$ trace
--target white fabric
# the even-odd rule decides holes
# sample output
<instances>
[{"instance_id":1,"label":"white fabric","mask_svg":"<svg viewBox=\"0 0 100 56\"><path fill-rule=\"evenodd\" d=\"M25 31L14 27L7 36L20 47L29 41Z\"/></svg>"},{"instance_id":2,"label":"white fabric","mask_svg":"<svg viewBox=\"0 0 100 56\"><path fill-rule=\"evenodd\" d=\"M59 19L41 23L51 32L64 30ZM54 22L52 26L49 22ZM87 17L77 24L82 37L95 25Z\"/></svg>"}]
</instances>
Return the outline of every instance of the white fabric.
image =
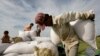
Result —
<instances>
[{"instance_id":1,"label":"white fabric","mask_svg":"<svg viewBox=\"0 0 100 56\"><path fill-rule=\"evenodd\" d=\"M37 36L36 30L31 30L30 32L30 36L34 38L35 37Z\"/></svg>"},{"instance_id":2,"label":"white fabric","mask_svg":"<svg viewBox=\"0 0 100 56\"><path fill-rule=\"evenodd\" d=\"M31 39L33 39L33 41L51 41L50 38L51 37L36 37Z\"/></svg>"},{"instance_id":3,"label":"white fabric","mask_svg":"<svg viewBox=\"0 0 100 56\"><path fill-rule=\"evenodd\" d=\"M59 45L57 44L61 43L61 41L58 35L54 32L52 28L51 27L50 38L51 36L51 40L55 45Z\"/></svg>"},{"instance_id":4,"label":"white fabric","mask_svg":"<svg viewBox=\"0 0 100 56\"><path fill-rule=\"evenodd\" d=\"M31 54L22 54L14 53L11 53L3 55L6 56L35 56L37 55Z\"/></svg>"},{"instance_id":5,"label":"white fabric","mask_svg":"<svg viewBox=\"0 0 100 56\"><path fill-rule=\"evenodd\" d=\"M37 40L37 41L50 41L50 37L37 37L37 34L35 30L32 30L32 31L19 31L19 37L21 37L23 39L23 41L30 41L30 38L33 40ZM29 38L29 37L31 37Z\"/></svg>"},{"instance_id":6,"label":"white fabric","mask_svg":"<svg viewBox=\"0 0 100 56\"><path fill-rule=\"evenodd\" d=\"M18 54L16 53L11 53L3 55L4 56L18 56Z\"/></svg>"},{"instance_id":7,"label":"white fabric","mask_svg":"<svg viewBox=\"0 0 100 56\"><path fill-rule=\"evenodd\" d=\"M76 32L80 38L81 39L94 48L97 49L96 42L95 38L96 40L95 33L95 25L93 21L89 20L84 21L80 20L76 20L78 21L74 21L70 23L74 28Z\"/></svg>"},{"instance_id":8,"label":"white fabric","mask_svg":"<svg viewBox=\"0 0 100 56\"><path fill-rule=\"evenodd\" d=\"M34 54L20 54L22 55L17 55L20 56L37 56Z\"/></svg>"},{"instance_id":9,"label":"white fabric","mask_svg":"<svg viewBox=\"0 0 100 56\"><path fill-rule=\"evenodd\" d=\"M24 41L30 41L31 39L29 37L33 38L37 36L37 35L35 30L30 30L32 31L19 31L19 38L20 36L23 40Z\"/></svg>"},{"instance_id":10,"label":"white fabric","mask_svg":"<svg viewBox=\"0 0 100 56\"><path fill-rule=\"evenodd\" d=\"M0 43L0 53L1 53L8 48L11 44L7 43Z\"/></svg>"},{"instance_id":11,"label":"white fabric","mask_svg":"<svg viewBox=\"0 0 100 56\"><path fill-rule=\"evenodd\" d=\"M31 40L27 37L31 35L30 34L29 31L19 31L19 38L20 36L23 40L24 41L28 41Z\"/></svg>"},{"instance_id":12,"label":"white fabric","mask_svg":"<svg viewBox=\"0 0 100 56\"><path fill-rule=\"evenodd\" d=\"M35 50L36 47L41 48L47 48L51 50L54 55L55 53L55 56L58 56L58 51L56 46L50 41L32 41L28 42L22 42L14 44L7 48L4 52L4 53L6 56L9 55L14 56L12 55L16 56L26 56L30 55L31 56L31 55L36 56L35 52L36 54L36 48ZM17 54L18 54L19 55L17 55ZM20 54L21 54L22 55L20 55Z\"/></svg>"},{"instance_id":13,"label":"white fabric","mask_svg":"<svg viewBox=\"0 0 100 56\"><path fill-rule=\"evenodd\" d=\"M33 53L34 49L38 43L37 41L33 41L29 42L20 42L12 45L7 48L4 52L4 54L11 53L22 53L26 54L29 53Z\"/></svg>"}]
</instances>

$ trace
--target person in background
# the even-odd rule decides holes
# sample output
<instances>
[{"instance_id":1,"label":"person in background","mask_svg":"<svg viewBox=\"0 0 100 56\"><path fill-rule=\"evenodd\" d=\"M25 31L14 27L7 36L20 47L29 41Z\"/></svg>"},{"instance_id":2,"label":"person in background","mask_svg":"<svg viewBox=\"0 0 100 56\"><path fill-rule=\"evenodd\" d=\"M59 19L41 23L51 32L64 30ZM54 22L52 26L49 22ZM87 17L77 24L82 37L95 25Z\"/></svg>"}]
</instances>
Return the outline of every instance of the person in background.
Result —
<instances>
[{"instance_id":1,"label":"person in background","mask_svg":"<svg viewBox=\"0 0 100 56\"><path fill-rule=\"evenodd\" d=\"M31 30L34 25L33 23L29 23L31 24L26 25L25 24L24 31L31 31ZM32 40L31 36L29 36L31 35L27 36L30 40Z\"/></svg>"},{"instance_id":2,"label":"person in background","mask_svg":"<svg viewBox=\"0 0 100 56\"><path fill-rule=\"evenodd\" d=\"M25 26L24 29L24 31L31 31L32 28L34 24L33 23L29 23L31 24ZM38 24L37 23L36 30L35 31L37 36L40 36L41 30Z\"/></svg>"},{"instance_id":3,"label":"person in background","mask_svg":"<svg viewBox=\"0 0 100 56\"><path fill-rule=\"evenodd\" d=\"M9 31L4 31L4 35L2 39L2 43L11 43L9 33Z\"/></svg>"},{"instance_id":4,"label":"person in background","mask_svg":"<svg viewBox=\"0 0 100 56\"><path fill-rule=\"evenodd\" d=\"M36 32L37 36L40 36L41 30L39 26L40 25L37 25Z\"/></svg>"},{"instance_id":5,"label":"person in background","mask_svg":"<svg viewBox=\"0 0 100 56\"><path fill-rule=\"evenodd\" d=\"M35 24L31 23L27 25L25 25L24 30L25 31L30 31L34 25Z\"/></svg>"},{"instance_id":6,"label":"person in background","mask_svg":"<svg viewBox=\"0 0 100 56\"><path fill-rule=\"evenodd\" d=\"M46 26L54 28L53 29L53 30L58 36L61 40L65 47L65 50L66 56L78 56L78 52L79 40L77 35L73 28L70 26L70 22L72 21L79 20L94 20L95 16L95 15L92 11L88 11L86 12L66 12L57 16L53 16L45 13L38 13L35 18L35 23L38 24L41 29L44 30Z\"/></svg>"}]
</instances>

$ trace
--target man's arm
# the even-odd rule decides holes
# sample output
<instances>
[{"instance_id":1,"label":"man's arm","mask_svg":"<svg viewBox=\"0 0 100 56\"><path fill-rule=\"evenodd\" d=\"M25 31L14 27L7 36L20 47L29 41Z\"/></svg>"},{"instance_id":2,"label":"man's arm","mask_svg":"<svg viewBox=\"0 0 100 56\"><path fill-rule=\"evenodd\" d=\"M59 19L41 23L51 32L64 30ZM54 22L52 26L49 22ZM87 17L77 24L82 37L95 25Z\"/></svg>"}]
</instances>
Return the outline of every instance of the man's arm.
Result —
<instances>
[{"instance_id":1,"label":"man's arm","mask_svg":"<svg viewBox=\"0 0 100 56\"><path fill-rule=\"evenodd\" d=\"M67 23L68 22L78 20L76 19L86 20L91 19L89 20L94 20L95 16L96 15L92 12L94 11L88 11L86 12L67 12L62 14L55 17L56 18L56 22L59 23Z\"/></svg>"}]
</instances>

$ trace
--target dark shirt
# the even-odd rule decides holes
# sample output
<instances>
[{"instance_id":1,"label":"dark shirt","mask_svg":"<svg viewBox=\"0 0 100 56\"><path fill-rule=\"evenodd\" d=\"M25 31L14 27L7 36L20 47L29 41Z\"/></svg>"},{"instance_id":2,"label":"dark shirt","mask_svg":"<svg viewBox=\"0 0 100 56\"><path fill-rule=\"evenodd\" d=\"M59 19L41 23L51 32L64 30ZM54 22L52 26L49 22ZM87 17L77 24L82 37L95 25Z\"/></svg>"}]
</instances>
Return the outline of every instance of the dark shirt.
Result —
<instances>
[{"instance_id":1,"label":"dark shirt","mask_svg":"<svg viewBox=\"0 0 100 56\"><path fill-rule=\"evenodd\" d=\"M12 43L10 41L10 37L8 36L3 36L2 41L2 43Z\"/></svg>"}]
</instances>

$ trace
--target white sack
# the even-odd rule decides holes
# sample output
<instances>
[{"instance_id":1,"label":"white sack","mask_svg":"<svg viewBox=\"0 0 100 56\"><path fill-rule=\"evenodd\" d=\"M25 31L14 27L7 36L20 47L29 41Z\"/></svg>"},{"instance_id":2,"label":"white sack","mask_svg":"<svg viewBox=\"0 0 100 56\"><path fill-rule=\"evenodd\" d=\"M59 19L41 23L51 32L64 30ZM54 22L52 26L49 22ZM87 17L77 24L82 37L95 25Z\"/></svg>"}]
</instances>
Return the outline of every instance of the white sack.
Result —
<instances>
[{"instance_id":1,"label":"white sack","mask_svg":"<svg viewBox=\"0 0 100 56\"><path fill-rule=\"evenodd\" d=\"M34 38L35 37L31 38L34 40L32 41L51 41L50 38L51 37L36 37Z\"/></svg>"},{"instance_id":2,"label":"white sack","mask_svg":"<svg viewBox=\"0 0 100 56\"><path fill-rule=\"evenodd\" d=\"M22 54L20 55L20 53L18 56L37 56L33 54Z\"/></svg>"},{"instance_id":3,"label":"white sack","mask_svg":"<svg viewBox=\"0 0 100 56\"><path fill-rule=\"evenodd\" d=\"M24 41L29 41L33 38L37 36L37 34L35 30L30 30L32 31L19 31L19 38L20 36L23 40ZM30 40L30 38L31 38L31 39Z\"/></svg>"},{"instance_id":4,"label":"white sack","mask_svg":"<svg viewBox=\"0 0 100 56\"><path fill-rule=\"evenodd\" d=\"M33 38L37 36L37 34L36 30L31 30L30 32L30 36Z\"/></svg>"},{"instance_id":5,"label":"white sack","mask_svg":"<svg viewBox=\"0 0 100 56\"><path fill-rule=\"evenodd\" d=\"M93 21L89 20L84 21L80 20L75 21L71 22L71 24L74 28L80 39L81 39L91 46L92 47L96 49L97 49L96 42L95 38L96 40L95 33L95 23Z\"/></svg>"},{"instance_id":6,"label":"white sack","mask_svg":"<svg viewBox=\"0 0 100 56\"><path fill-rule=\"evenodd\" d=\"M36 56L35 52L36 54L36 48L41 48L39 49L44 48L50 49L55 56L58 56L58 51L56 46L50 41L31 41L29 42L22 42L14 44L7 48L4 52L4 54L9 55L17 55L13 53L17 53L18 55L19 56L24 56L25 54L25 56L32 54L30 55L35 55ZM23 55L20 55L21 54ZM26 55L26 54L27 54L28 55Z\"/></svg>"},{"instance_id":7,"label":"white sack","mask_svg":"<svg viewBox=\"0 0 100 56\"><path fill-rule=\"evenodd\" d=\"M61 41L59 37L54 31L51 27L50 38L51 36L51 40L55 45L59 45L57 44L61 43Z\"/></svg>"},{"instance_id":8,"label":"white sack","mask_svg":"<svg viewBox=\"0 0 100 56\"><path fill-rule=\"evenodd\" d=\"M6 56L35 56L37 55L31 54L22 54L14 53L11 53L3 55Z\"/></svg>"},{"instance_id":9,"label":"white sack","mask_svg":"<svg viewBox=\"0 0 100 56\"><path fill-rule=\"evenodd\" d=\"M18 56L18 54L16 53L11 53L3 55L4 56Z\"/></svg>"},{"instance_id":10,"label":"white sack","mask_svg":"<svg viewBox=\"0 0 100 56\"><path fill-rule=\"evenodd\" d=\"M19 38L20 36L23 40L24 41L29 41L31 40L27 37L30 37L30 35L29 31L19 31Z\"/></svg>"},{"instance_id":11,"label":"white sack","mask_svg":"<svg viewBox=\"0 0 100 56\"><path fill-rule=\"evenodd\" d=\"M7 48L4 52L4 54L11 53L21 53L25 54L29 53L33 53L33 52L35 48L38 43L37 41L32 41L30 42L20 42L12 45Z\"/></svg>"},{"instance_id":12,"label":"white sack","mask_svg":"<svg viewBox=\"0 0 100 56\"><path fill-rule=\"evenodd\" d=\"M4 52L4 50L5 50L12 44L6 43L0 43L0 53Z\"/></svg>"}]
</instances>

